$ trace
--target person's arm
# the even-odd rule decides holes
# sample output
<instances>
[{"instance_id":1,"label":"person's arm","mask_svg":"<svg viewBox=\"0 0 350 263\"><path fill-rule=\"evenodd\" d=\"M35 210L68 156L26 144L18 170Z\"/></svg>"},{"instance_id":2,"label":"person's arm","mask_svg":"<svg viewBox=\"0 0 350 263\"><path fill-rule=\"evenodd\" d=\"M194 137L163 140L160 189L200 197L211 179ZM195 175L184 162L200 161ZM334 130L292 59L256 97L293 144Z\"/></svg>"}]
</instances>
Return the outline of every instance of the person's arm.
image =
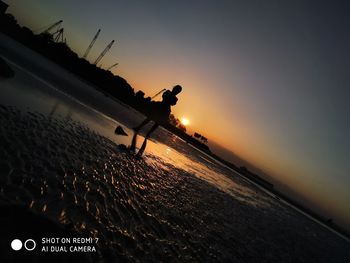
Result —
<instances>
[{"instance_id":1,"label":"person's arm","mask_svg":"<svg viewBox=\"0 0 350 263\"><path fill-rule=\"evenodd\" d=\"M169 100L171 96L172 95L170 90L168 90L164 92L162 96L163 101L169 101Z\"/></svg>"}]
</instances>

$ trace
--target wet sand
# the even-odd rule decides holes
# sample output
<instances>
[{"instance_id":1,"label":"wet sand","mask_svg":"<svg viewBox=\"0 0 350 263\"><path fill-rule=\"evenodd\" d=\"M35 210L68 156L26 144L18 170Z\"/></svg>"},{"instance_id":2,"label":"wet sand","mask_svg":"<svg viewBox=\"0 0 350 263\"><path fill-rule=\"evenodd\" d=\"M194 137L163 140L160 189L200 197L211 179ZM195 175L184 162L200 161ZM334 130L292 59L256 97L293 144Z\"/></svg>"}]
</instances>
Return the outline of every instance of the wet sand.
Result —
<instances>
[{"instance_id":1,"label":"wet sand","mask_svg":"<svg viewBox=\"0 0 350 263\"><path fill-rule=\"evenodd\" d=\"M3 60L0 56L0 77L6 78L10 78L14 77L14 71L10 68L12 67L9 67L5 60Z\"/></svg>"},{"instance_id":2,"label":"wet sand","mask_svg":"<svg viewBox=\"0 0 350 263\"><path fill-rule=\"evenodd\" d=\"M108 262L119 260L134 262L152 261L203 262L213 261L250 262L346 262L350 259L349 244L335 235L289 208L272 201L269 206L259 207L248 205L188 172L163 161L156 156L147 155L155 162L138 159L121 149L112 141L98 134L79 122L62 118L51 118L36 112L25 112L13 107L0 106L0 114L2 151L0 156L1 178L0 199L2 203L24 206L70 231L74 231L82 235L100 238L98 255L91 256L93 260L101 259ZM16 230L14 226L8 225L2 227Z\"/></svg>"}]
</instances>

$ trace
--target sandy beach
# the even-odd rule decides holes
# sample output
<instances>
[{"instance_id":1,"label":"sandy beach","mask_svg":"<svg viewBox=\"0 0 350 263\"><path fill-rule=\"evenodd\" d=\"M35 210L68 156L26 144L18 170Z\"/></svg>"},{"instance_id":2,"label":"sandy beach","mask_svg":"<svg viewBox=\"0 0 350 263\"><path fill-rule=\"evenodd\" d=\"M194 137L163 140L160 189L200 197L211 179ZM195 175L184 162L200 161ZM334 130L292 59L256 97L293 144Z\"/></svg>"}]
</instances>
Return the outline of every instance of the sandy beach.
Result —
<instances>
[{"instance_id":1,"label":"sandy beach","mask_svg":"<svg viewBox=\"0 0 350 263\"><path fill-rule=\"evenodd\" d=\"M22 257L35 256L37 260L43 257L39 252L16 254L9 250L3 249L14 236L34 236L39 239L45 235L62 235L91 237L99 239L94 253L79 254L74 262L305 262L350 262L350 243L346 240L288 206L232 171L163 129L159 129L150 143L143 158L137 158L119 145L129 145L132 133L131 127L144 117L139 113L97 91L92 87L45 59L1 35L2 43L1 54L15 71L14 79L0 79L1 90L0 109L0 203L7 215L1 215L1 253L8 261ZM130 136L124 137L114 135L115 125L122 125ZM44 255L53 262L64 257L61 253ZM11 207L18 212L16 218L11 218ZM21 222L28 228L19 228L15 222ZM72 259L75 255L65 254L64 259ZM86 91L80 99L81 90Z\"/></svg>"}]
</instances>

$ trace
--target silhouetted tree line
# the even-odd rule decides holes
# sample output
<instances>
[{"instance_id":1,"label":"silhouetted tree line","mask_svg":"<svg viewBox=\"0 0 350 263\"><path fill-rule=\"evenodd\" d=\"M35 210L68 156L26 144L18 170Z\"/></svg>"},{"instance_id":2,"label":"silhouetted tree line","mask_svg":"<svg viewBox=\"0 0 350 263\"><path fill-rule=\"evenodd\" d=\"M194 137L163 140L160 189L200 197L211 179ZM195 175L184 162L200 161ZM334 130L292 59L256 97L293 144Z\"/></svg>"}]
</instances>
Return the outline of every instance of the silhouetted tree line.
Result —
<instances>
[{"instance_id":1,"label":"silhouetted tree line","mask_svg":"<svg viewBox=\"0 0 350 263\"><path fill-rule=\"evenodd\" d=\"M20 26L12 14L0 14L0 31L4 33L46 57L80 77L90 82L103 91L138 110L151 118L152 118L152 106L153 102L150 97L144 97L144 92L139 91L135 94L134 90L128 82L123 78L107 70L102 69L84 59L79 57L75 52L71 50L67 44L63 42L55 42L51 34L47 33L35 35L29 28ZM203 150L210 152L209 147L187 134L184 127L177 128L181 124L173 117L168 124L162 125L167 129Z\"/></svg>"}]
</instances>

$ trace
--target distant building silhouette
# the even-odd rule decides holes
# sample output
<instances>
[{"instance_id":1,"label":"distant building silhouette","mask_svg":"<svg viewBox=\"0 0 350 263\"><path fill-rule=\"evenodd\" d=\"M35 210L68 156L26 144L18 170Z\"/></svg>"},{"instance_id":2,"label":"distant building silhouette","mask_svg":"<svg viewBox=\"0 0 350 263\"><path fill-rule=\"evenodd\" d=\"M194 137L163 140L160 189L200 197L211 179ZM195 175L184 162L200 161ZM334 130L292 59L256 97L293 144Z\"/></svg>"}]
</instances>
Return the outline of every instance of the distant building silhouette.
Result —
<instances>
[{"instance_id":1,"label":"distant building silhouette","mask_svg":"<svg viewBox=\"0 0 350 263\"><path fill-rule=\"evenodd\" d=\"M143 91L139 90L140 91L136 92L135 96L136 100L141 101L142 101L146 98L144 98L145 93Z\"/></svg>"},{"instance_id":2,"label":"distant building silhouette","mask_svg":"<svg viewBox=\"0 0 350 263\"><path fill-rule=\"evenodd\" d=\"M184 132L186 132L186 128L185 125L184 125L180 123L180 125L179 123L177 127Z\"/></svg>"},{"instance_id":3,"label":"distant building silhouette","mask_svg":"<svg viewBox=\"0 0 350 263\"><path fill-rule=\"evenodd\" d=\"M208 143L208 139L204 136L196 132L195 131L194 136L195 138L202 141L202 142L207 143Z\"/></svg>"}]
</instances>

